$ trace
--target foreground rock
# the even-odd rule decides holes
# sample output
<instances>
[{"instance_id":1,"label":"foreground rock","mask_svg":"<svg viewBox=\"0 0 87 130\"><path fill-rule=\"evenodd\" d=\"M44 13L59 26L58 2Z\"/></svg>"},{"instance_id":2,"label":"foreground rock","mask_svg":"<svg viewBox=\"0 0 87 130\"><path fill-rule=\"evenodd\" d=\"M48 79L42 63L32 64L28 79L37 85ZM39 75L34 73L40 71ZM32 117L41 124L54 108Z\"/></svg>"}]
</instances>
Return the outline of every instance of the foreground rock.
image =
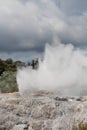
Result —
<instances>
[{"instance_id":1,"label":"foreground rock","mask_svg":"<svg viewBox=\"0 0 87 130\"><path fill-rule=\"evenodd\" d=\"M41 91L30 94L28 97L21 97L18 93L8 94L0 94L0 130L87 130L87 97L59 97L58 95L48 92Z\"/></svg>"}]
</instances>

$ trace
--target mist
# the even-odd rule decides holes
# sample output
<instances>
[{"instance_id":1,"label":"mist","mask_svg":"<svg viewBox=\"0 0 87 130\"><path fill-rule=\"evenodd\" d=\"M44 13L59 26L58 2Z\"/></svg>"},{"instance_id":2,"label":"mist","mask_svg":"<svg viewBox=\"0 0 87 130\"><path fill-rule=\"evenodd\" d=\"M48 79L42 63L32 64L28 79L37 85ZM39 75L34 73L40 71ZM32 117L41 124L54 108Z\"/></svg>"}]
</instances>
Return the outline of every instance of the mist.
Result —
<instances>
[{"instance_id":1,"label":"mist","mask_svg":"<svg viewBox=\"0 0 87 130\"><path fill-rule=\"evenodd\" d=\"M65 45L59 42L57 44L56 42L51 45L47 44L46 44L43 60L39 59L39 68L36 70L31 69L30 67L26 67L21 69L18 69L17 74L17 82L19 90L21 95L26 95L33 91L41 90L45 90L54 92L58 92L62 94L63 95L69 95L74 96L72 95L80 96L87 95L87 53L82 50L78 48L76 48L71 44L69 44Z\"/></svg>"}]
</instances>

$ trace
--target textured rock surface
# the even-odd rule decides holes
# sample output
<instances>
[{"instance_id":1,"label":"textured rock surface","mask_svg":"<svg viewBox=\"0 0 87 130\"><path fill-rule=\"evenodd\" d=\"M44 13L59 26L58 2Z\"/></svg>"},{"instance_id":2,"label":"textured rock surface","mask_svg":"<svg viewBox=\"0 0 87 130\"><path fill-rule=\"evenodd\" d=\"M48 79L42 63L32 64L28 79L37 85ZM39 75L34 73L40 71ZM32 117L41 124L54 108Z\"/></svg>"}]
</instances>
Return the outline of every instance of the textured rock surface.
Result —
<instances>
[{"instance_id":1,"label":"textured rock surface","mask_svg":"<svg viewBox=\"0 0 87 130\"><path fill-rule=\"evenodd\" d=\"M21 97L18 93L8 94L0 94L0 130L74 130L75 127L77 127L79 123L87 124L87 97L59 97L58 95L48 92L41 91L30 94L28 97ZM75 129L75 130L79 130L77 129Z\"/></svg>"}]
</instances>

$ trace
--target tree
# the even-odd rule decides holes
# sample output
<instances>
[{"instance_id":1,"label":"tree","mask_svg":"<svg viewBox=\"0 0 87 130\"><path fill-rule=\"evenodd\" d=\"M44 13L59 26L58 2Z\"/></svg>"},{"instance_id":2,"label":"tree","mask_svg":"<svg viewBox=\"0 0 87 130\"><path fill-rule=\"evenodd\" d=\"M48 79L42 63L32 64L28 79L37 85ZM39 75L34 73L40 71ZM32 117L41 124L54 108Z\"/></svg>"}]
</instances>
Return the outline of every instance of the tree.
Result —
<instances>
[{"instance_id":1,"label":"tree","mask_svg":"<svg viewBox=\"0 0 87 130\"><path fill-rule=\"evenodd\" d=\"M10 58L5 61L7 64L13 64L13 60Z\"/></svg>"},{"instance_id":2,"label":"tree","mask_svg":"<svg viewBox=\"0 0 87 130\"><path fill-rule=\"evenodd\" d=\"M5 67L4 63L0 58L0 75L5 71Z\"/></svg>"}]
</instances>

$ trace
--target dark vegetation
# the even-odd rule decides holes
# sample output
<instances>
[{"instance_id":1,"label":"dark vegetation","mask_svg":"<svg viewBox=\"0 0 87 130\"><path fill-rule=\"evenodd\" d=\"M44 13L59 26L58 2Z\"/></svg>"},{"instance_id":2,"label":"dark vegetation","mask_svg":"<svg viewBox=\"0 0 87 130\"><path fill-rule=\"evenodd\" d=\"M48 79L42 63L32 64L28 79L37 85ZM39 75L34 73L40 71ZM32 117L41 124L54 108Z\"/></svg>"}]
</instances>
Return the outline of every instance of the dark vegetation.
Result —
<instances>
[{"instance_id":1,"label":"dark vegetation","mask_svg":"<svg viewBox=\"0 0 87 130\"><path fill-rule=\"evenodd\" d=\"M2 93L9 92L13 92L18 91L18 89L16 79L16 75L17 69L18 67L22 67L26 65L24 62L20 61L14 61L11 59L4 60L0 59L0 92Z\"/></svg>"},{"instance_id":2,"label":"dark vegetation","mask_svg":"<svg viewBox=\"0 0 87 130\"><path fill-rule=\"evenodd\" d=\"M17 67L19 66L20 67L25 66L25 63L20 61L14 61L11 59L4 60L0 59L0 76L4 73L2 72L8 71L12 72L10 71L14 72L17 71Z\"/></svg>"},{"instance_id":3,"label":"dark vegetation","mask_svg":"<svg viewBox=\"0 0 87 130\"><path fill-rule=\"evenodd\" d=\"M0 91L1 93L12 92L18 91L18 89L16 79L16 74L18 66L19 68L29 66L33 67L31 68L33 69L37 69L38 67L38 59L34 60L32 60L32 61L27 63L20 61L14 61L11 59L4 60L0 59Z\"/></svg>"}]
</instances>

